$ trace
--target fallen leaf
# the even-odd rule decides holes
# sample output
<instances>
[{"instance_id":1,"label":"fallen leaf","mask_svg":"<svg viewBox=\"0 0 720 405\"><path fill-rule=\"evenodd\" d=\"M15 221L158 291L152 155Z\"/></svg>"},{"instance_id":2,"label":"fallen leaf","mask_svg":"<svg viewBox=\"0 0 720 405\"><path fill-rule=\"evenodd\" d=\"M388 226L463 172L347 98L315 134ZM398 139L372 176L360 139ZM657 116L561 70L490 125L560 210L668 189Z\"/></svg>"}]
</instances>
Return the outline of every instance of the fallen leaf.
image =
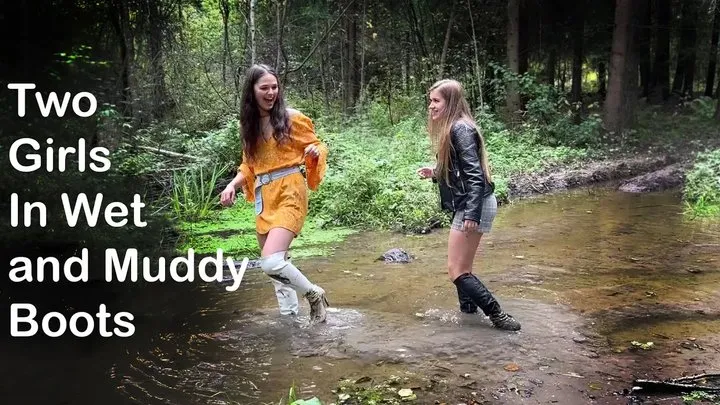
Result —
<instances>
[{"instance_id":1,"label":"fallen leaf","mask_svg":"<svg viewBox=\"0 0 720 405\"><path fill-rule=\"evenodd\" d=\"M516 372L520 370L520 366L514 363L510 363L504 366L504 370L511 372Z\"/></svg>"}]
</instances>

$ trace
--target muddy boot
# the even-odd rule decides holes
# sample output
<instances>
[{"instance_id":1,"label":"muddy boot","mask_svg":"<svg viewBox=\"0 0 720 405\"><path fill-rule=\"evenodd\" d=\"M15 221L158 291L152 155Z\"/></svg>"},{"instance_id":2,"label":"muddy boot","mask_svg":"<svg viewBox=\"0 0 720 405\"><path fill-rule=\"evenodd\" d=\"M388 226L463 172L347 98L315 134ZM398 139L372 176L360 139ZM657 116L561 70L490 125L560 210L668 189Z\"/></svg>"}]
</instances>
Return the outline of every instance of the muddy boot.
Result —
<instances>
[{"instance_id":1,"label":"muddy boot","mask_svg":"<svg viewBox=\"0 0 720 405\"><path fill-rule=\"evenodd\" d=\"M478 308L476 304L472 300L469 296L462 291L459 285L456 285L457 293L460 306L460 311L464 313L473 314L478 312Z\"/></svg>"},{"instance_id":2,"label":"muddy boot","mask_svg":"<svg viewBox=\"0 0 720 405\"><path fill-rule=\"evenodd\" d=\"M469 296L476 305L481 308L485 315L489 317L495 327L501 329L513 331L520 330L521 326L513 317L508 314L503 312L499 304L489 291L479 279L470 273L464 273L453 281L467 296Z\"/></svg>"},{"instance_id":3,"label":"muddy boot","mask_svg":"<svg viewBox=\"0 0 720 405\"><path fill-rule=\"evenodd\" d=\"M326 309L329 305L325 295L325 291L321 287L316 287L316 288L306 293L305 296L308 300L310 307L310 321L314 324L318 323L322 323L326 321Z\"/></svg>"}]
</instances>

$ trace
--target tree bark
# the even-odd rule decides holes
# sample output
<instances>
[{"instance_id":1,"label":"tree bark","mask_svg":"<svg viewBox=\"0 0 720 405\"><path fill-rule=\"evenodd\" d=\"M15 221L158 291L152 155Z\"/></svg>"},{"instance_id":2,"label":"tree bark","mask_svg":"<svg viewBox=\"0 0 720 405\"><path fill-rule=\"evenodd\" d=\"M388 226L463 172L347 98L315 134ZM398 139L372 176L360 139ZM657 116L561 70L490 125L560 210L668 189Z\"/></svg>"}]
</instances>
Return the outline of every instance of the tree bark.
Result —
<instances>
[{"instance_id":1,"label":"tree bark","mask_svg":"<svg viewBox=\"0 0 720 405\"><path fill-rule=\"evenodd\" d=\"M688 28L688 47L685 49L688 51L687 64L685 68L685 72L683 94L693 97L694 95L694 81L696 68L697 50L697 31L698 9L696 5L688 5L691 11Z\"/></svg>"},{"instance_id":2,"label":"tree bark","mask_svg":"<svg viewBox=\"0 0 720 405\"><path fill-rule=\"evenodd\" d=\"M718 43L720 39L720 6L716 0L715 5L712 32L711 44L709 54L709 58L707 76L706 86L704 95L708 97L713 97L713 92L717 65Z\"/></svg>"},{"instance_id":3,"label":"tree bark","mask_svg":"<svg viewBox=\"0 0 720 405\"><path fill-rule=\"evenodd\" d=\"M250 0L249 22L250 40L250 65L254 65L256 62L256 45L255 36L256 30L255 15L257 0Z\"/></svg>"},{"instance_id":4,"label":"tree bark","mask_svg":"<svg viewBox=\"0 0 720 405\"><path fill-rule=\"evenodd\" d=\"M695 18L697 15L697 8L689 2L683 2L682 5L681 29L677 52L678 58L672 88L673 93L680 95L687 94L689 89L692 93L692 85L694 80L695 60L696 49L695 48L696 37Z\"/></svg>"},{"instance_id":5,"label":"tree bark","mask_svg":"<svg viewBox=\"0 0 720 405\"><path fill-rule=\"evenodd\" d=\"M606 79L607 75L606 66L604 62L600 62L598 65L598 95L604 100L607 94L607 86Z\"/></svg>"},{"instance_id":6,"label":"tree bark","mask_svg":"<svg viewBox=\"0 0 720 405\"><path fill-rule=\"evenodd\" d=\"M346 35L346 73L345 91L346 103L345 101L346 112L349 112L355 105L357 98L357 92L359 88L358 82L357 59L357 14L353 3L349 12L346 16L346 25L345 29Z\"/></svg>"},{"instance_id":7,"label":"tree bark","mask_svg":"<svg viewBox=\"0 0 720 405\"><path fill-rule=\"evenodd\" d=\"M131 117L133 112L133 100L131 84L132 67L135 57L133 34L130 25L130 15L127 0L114 0L111 4L111 16L110 20L118 38L121 63L120 77L121 79L121 113L127 117Z\"/></svg>"},{"instance_id":8,"label":"tree bark","mask_svg":"<svg viewBox=\"0 0 720 405\"><path fill-rule=\"evenodd\" d=\"M586 5L584 0L576 0L576 9L574 15L575 20L573 30L573 56L572 77L571 100L574 102L582 102L582 76L583 54L585 9Z\"/></svg>"},{"instance_id":9,"label":"tree bark","mask_svg":"<svg viewBox=\"0 0 720 405\"><path fill-rule=\"evenodd\" d=\"M148 12L148 56L150 61L151 71L151 113L154 119L160 118L164 115L166 96L164 64L163 46L163 27L165 22L162 17L159 3L151 0L146 0L146 5Z\"/></svg>"},{"instance_id":10,"label":"tree bark","mask_svg":"<svg viewBox=\"0 0 720 405\"><path fill-rule=\"evenodd\" d=\"M366 37L367 15L367 0L363 0L362 11L362 19L360 22L362 28L360 38L360 48L361 52L360 59L360 65L359 96L361 106L364 102L366 93L365 84L365 41Z\"/></svg>"},{"instance_id":11,"label":"tree bark","mask_svg":"<svg viewBox=\"0 0 720 405\"><path fill-rule=\"evenodd\" d=\"M629 70L627 66L631 59L633 31L631 24L633 9L632 4L634 0L616 0L615 19L615 24L613 33L611 63L610 68L610 77L605 105L604 125L606 130L619 134L626 128L630 115L626 105L628 89L627 87Z\"/></svg>"},{"instance_id":12,"label":"tree bark","mask_svg":"<svg viewBox=\"0 0 720 405\"><path fill-rule=\"evenodd\" d=\"M444 78L444 72L446 57L449 45L450 37L451 32L454 20L455 8L455 0L451 0L450 11L450 15L448 21L439 65L438 80ZM476 46L475 37L475 33L474 28L472 22L472 11L468 5L468 11L471 15L471 27L473 31L473 41Z\"/></svg>"},{"instance_id":13,"label":"tree bark","mask_svg":"<svg viewBox=\"0 0 720 405\"><path fill-rule=\"evenodd\" d=\"M656 0L656 11L657 29L655 47L655 57L654 66L652 74L652 82L649 97L649 102L656 104L662 103L669 97L670 89L670 76L669 72L670 66L670 43L671 21L671 0Z\"/></svg>"},{"instance_id":14,"label":"tree bark","mask_svg":"<svg viewBox=\"0 0 720 405\"><path fill-rule=\"evenodd\" d=\"M530 51L529 46L529 13L527 0L518 0L519 4L518 45L519 49L518 54L519 59L518 68L518 73L521 75L525 74L528 70L529 64L529 55Z\"/></svg>"},{"instance_id":15,"label":"tree bark","mask_svg":"<svg viewBox=\"0 0 720 405\"><path fill-rule=\"evenodd\" d=\"M648 97L650 92L651 58L652 19L652 9L651 4L652 0L638 0L640 26L637 30L637 38L636 51L639 58L640 72L642 92L642 97Z\"/></svg>"},{"instance_id":16,"label":"tree bark","mask_svg":"<svg viewBox=\"0 0 720 405\"><path fill-rule=\"evenodd\" d=\"M222 72L223 82L227 84L227 67L229 63L232 63L230 57L231 59L229 32L229 23L230 7L229 0L220 0L219 4L220 8L223 25L223 53Z\"/></svg>"},{"instance_id":17,"label":"tree bark","mask_svg":"<svg viewBox=\"0 0 720 405\"><path fill-rule=\"evenodd\" d=\"M482 81L480 68L479 61L479 54L474 24L474 19L472 11L471 6L470 0L467 0L468 11L470 18L472 34L473 41L474 57L474 67L476 80L478 87L479 92L480 104L482 106L484 102L483 100L482 87Z\"/></svg>"},{"instance_id":18,"label":"tree bark","mask_svg":"<svg viewBox=\"0 0 720 405\"><path fill-rule=\"evenodd\" d=\"M508 0L508 6L507 10L508 14L507 35L507 49L508 65L509 69L512 73L519 74L520 65L519 56L519 29L520 19L519 0ZM508 112L514 113L521 109L521 101L517 83L513 79L507 85L507 97L506 101Z\"/></svg>"}]
</instances>

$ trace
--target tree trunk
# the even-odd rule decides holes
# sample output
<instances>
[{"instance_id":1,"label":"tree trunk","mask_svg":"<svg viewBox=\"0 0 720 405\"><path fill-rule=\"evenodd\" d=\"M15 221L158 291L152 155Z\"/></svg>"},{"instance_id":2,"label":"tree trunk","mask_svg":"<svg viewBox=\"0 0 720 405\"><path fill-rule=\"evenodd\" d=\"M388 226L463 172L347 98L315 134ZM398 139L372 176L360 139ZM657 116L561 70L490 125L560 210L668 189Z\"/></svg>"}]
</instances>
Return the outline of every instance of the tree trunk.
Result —
<instances>
[{"instance_id":1,"label":"tree trunk","mask_svg":"<svg viewBox=\"0 0 720 405\"><path fill-rule=\"evenodd\" d=\"M651 0L639 0L638 9L640 22L640 26L637 30L637 38L636 51L639 59L642 93L642 97L648 97L650 92L651 58L652 19L652 15Z\"/></svg>"},{"instance_id":2,"label":"tree trunk","mask_svg":"<svg viewBox=\"0 0 720 405\"><path fill-rule=\"evenodd\" d=\"M548 58L546 63L545 72L544 76L547 84L554 87L555 83L555 75L557 68L557 50L553 46L549 51Z\"/></svg>"},{"instance_id":3,"label":"tree trunk","mask_svg":"<svg viewBox=\"0 0 720 405\"><path fill-rule=\"evenodd\" d=\"M698 14L698 7L694 5L688 5L690 12L689 24L687 29L688 43L688 47L686 49L688 53L687 62L685 70L683 93L691 97L694 97L694 80L696 67L697 51L697 23L699 15Z\"/></svg>"},{"instance_id":4,"label":"tree trunk","mask_svg":"<svg viewBox=\"0 0 720 405\"><path fill-rule=\"evenodd\" d=\"M519 31L520 17L519 0L508 0L507 48L508 64L509 69L512 73L519 74L520 63L519 58ZM509 113L514 113L520 110L521 106L521 101L517 84L513 78L507 85L507 97L506 101L507 107Z\"/></svg>"},{"instance_id":5,"label":"tree trunk","mask_svg":"<svg viewBox=\"0 0 720 405\"><path fill-rule=\"evenodd\" d=\"M450 9L450 15L448 21L439 65L438 79L442 79L444 76L444 72L446 57L449 45L450 37L451 32L454 20L455 8L455 0L451 0ZM473 40L476 47L474 26L472 23L472 11L468 3L468 12L470 13L471 21L471 27L473 31Z\"/></svg>"},{"instance_id":6,"label":"tree trunk","mask_svg":"<svg viewBox=\"0 0 720 405\"><path fill-rule=\"evenodd\" d=\"M356 49L357 47L357 15L354 3L346 16L345 22L346 22L346 59L347 63L346 74L346 104L345 102L346 112L349 112L355 106L357 98L357 93L359 89L358 78Z\"/></svg>"},{"instance_id":7,"label":"tree trunk","mask_svg":"<svg viewBox=\"0 0 720 405\"><path fill-rule=\"evenodd\" d=\"M470 16L473 43L474 55L474 66L476 81L478 86L480 102L481 106L483 104L482 87L482 83L480 67L479 60L479 55L476 36L474 24L474 19L471 6L470 0L468 0L467 3L469 16Z\"/></svg>"},{"instance_id":8,"label":"tree trunk","mask_svg":"<svg viewBox=\"0 0 720 405\"><path fill-rule=\"evenodd\" d=\"M117 35L119 47L121 63L120 69L121 87L121 113L126 117L131 117L133 112L133 100L131 84L132 66L135 58L134 54L133 37L132 31L129 24L130 18L129 10L127 0L116 0L111 3L111 23Z\"/></svg>"},{"instance_id":9,"label":"tree trunk","mask_svg":"<svg viewBox=\"0 0 720 405\"><path fill-rule=\"evenodd\" d=\"M363 0L362 19L360 23L362 28L361 30L360 47L361 52L360 59L360 77L359 86L360 102L361 106L364 103L366 90L365 87L365 40L366 36L367 16L367 0Z\"/></svg>"},{"instance_id":10,"label":"tree trunk","mask_svg":"<svg viewBox=\"0 0 720 405\"><path fill-rule=\"evenodd\" d=\"M631 112L627 110L632 105L625 105L628 101L627 94L631 91L626 87L629 81L627 76L631 73L629 68L631 58L633 32L631 24L633 9L632 4L634 0L616 0L615 21L613 35L609 85L605 105L604 125L606 130L619 134L625 129L631 116Z\"/></svg>"},{"instance_id":11,"label":"tree trunk","mask_svg":"<svg viewBox=\"0 0 720 405\"><path fill-rule=\"evenodd\" d=\"M571 94L571 100L574 102L582 102L582 76L583 54L584 30L584 13L586 5L584 0L576 0L576 9L574 14L573 45L572 87Z\"/></svg>"},{"instance_id":12,"label":"tree trunk","mask_svg":"<svg viewBox=\"0 0 720 405\"><path fill-rule=\"evenodd\" d=\"M223 52L222 69L222 73L223 83L227 83L227 68L229 61L230 56L229 37L229 23L230 5L228 0L220 0L219 5L220 8L223 26Z\"/></svg>"},{"instance_id":13,"label":"tree trunk","mask_svg":"<svg viewBox=\"0 0 720 405\"><path fill-rule=\"evenodd\" d=\"M529 55L530 51L529 46L529 17L528 4L527 0L518 0L519 4L518 45L519 49L518 54L519 59L518 66L518 73L521 75L525 74L528 70L529 64Z\"/></svg>"},{"instance_id":14,"label":"tree trunk","mask_svg":"<svg viewBox=\"0 0 720 405\"><path fill-rule=\"evenodd\" d=\"M670 87L670 76L669 74L670 64L671 10L672 0L656 0L656 8L657 30L655 46L655 59L652 77L652 82L649 97L649 102L656 104L662 103L669 97Z\"/></svg>"},{"instance_id":15,"label":"tree trunk","mask_svg":"<svg viewBox=\"0 0 720 405\"><path fill-rule=\"evenodd\" d=\"M544 82L553 87L555 86L558 54L558 40L559 36L556 12L555 8L549 6L554 2L550 2L547 6L542 7L543 12L542 17L542 47L547 50L547 59L545 65L545 69L542 75Z\"/></svg>"},{"instance_id":16,"label":"tree trunk","mask_svg":"<svg viewBox=\"0 0 720 405\"><path fill-rule=\"evenodd\" d=\"M677 52L678 57L674 80L672 86L672 92L681 95L686 94L689 89L691 93L694 79L695 61L696 48L695 50L696 35L695 20L697 16L697 8L689 2L683 2L682 5L681 29Z\"/></svg>"},{"instance_id":17,"label":"tree trunk","mask_svg":"<svg viewBox=\"0 0 720 405\"><path fill-rule=\"evenodd\" d=\"M164 115L166 96L164 65L163 48L163 28L164 22L162 19L160 10L161 4L151 0L146 0L146 5L148 12L148 56L150 61L151 71L151 114L153 118L160 118Z\"/></svg>"},{"instance_id":18,"label":"tree trunk","mask_svg":"<svg viewBox=\"0 0 720 405\"><path fill-rule=\"evenodd\" d=\"M602 100L605 100L607 92L607 88L606 79L607 75L606 66L604 62L599 62L598 67L598 94Z\"/></svg>"},{"instance_id":19,"label":"tree trunk","mask_svg":"<svg viewBox=\"0 0 720 405\"><path fill-rule=\"evenodd\" d=\"M720 6L716 0L712 29L712 34L707 75L706 87L704 95L711 98L713 95L714 84L717 65L718 43L720 39Z\"/></svg>"},{"instance_id":20,"label":"tree trunk","mask_svg":"<svg viewBox=\"0 0 720 405\"><path fill-rule=\"evenodd\" d=\"M255 36L256 28L255 19L255 15L257 0L250 0L249 22L250 38L250 64L253 65L256 63L256 45Z\"/></svg>"}]
</instances>

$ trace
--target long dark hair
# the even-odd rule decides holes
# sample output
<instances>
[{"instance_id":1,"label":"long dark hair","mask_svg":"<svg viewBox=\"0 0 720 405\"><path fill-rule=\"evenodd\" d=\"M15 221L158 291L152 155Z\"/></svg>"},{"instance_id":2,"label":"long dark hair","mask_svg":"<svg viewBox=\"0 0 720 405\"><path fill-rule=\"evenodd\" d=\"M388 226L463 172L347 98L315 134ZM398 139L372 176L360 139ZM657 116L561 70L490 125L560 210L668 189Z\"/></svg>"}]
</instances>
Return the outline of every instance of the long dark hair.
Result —
<instances>
[{"instance_id":1,"label":"long dark hair","mask_svg":"<svg viewBox=\"0 0 720 405\"><path fill-rule=\"evenodd\" d=\"M270 118L270 123L273 128L273 136L279 144L285 141L289 138L290 121L285 102L282 88L277 74L273 69L266 65L262 64L255 64L246 71L242 98L243 102L240 114L241 131L244 151L248 159L254 159L258 145L262 137L262 131L260 125L260 112L255 95L254 87L258 80L266 74L272 74L278 81L278 91L275 102L272 108L269 112Z\"/></svg>"}]
</instances>

